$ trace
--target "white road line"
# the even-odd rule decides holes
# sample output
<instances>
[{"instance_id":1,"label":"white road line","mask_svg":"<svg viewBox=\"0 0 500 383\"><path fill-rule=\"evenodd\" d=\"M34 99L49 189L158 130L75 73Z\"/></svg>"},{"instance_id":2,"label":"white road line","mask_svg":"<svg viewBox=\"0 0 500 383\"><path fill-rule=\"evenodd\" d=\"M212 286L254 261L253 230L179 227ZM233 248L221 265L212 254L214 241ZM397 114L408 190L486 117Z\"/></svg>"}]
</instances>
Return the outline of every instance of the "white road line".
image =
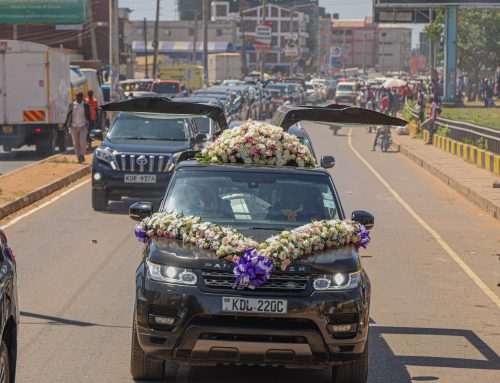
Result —
<instances>
[{"instance_id":1,"label":"white road line","mask_svg":"<svg viewBox=\"0 0 500 383\"><path fill-rule=\"evenodd\" d=\"M33 209L28 211L25 213L17 217L5 224L2 228L5 229L17 223L23 219L51 204L70 193L76 190L82 186L90 182L90 178L72 187L60 194L47 201Z\"/></svg>"},{"instance_id":2,"label":"white road line","mask_svg":"<svg viewBox=\"0 0 500 383\"><path fill-rule=\"evenodd\" d=\"M352 127L348 134L348 143L349 147L353 152L395 198L408 212L436 241L451 258L493 302L500 308L500 299L479 277L460 257L435 230L420 217L415 211L390 185L353 146L352 141Z\"/></svg>"}]
</instances>

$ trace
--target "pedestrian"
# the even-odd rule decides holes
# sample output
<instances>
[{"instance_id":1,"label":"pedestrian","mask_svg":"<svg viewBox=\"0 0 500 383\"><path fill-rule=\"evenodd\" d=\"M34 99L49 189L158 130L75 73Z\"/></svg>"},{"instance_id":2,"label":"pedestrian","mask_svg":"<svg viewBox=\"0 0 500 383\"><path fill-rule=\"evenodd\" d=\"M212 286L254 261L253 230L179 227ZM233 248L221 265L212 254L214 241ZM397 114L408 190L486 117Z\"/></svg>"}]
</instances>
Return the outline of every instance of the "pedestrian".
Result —
<instances>
[{"instance_id":1,"label":"pedestrian","mask_svg":"<svg viewBox=\"0 0 500 383\"><path fill-rule=\"evenodd\" d=\"M436 100L433 96L430 100L429 124L428 126L429 136L429 140L425 143L429 145L433 143L433 137L436 131L436 120L438 116L439 112L438 104L437 104Z\"/></svg>"},{"instance_id":2,"label":"pedestrian","mask_svg":"<svg viewBox=\"0 0 500 383\"><path fill-rule=\"evenodd\" d=\"M90 112L90 117L88 130L87 135L87 141L88 149L91 150L91 141L90 132L96 128L96 124L97 110L99 106L98 101L94 98L94 94L93 90L89 90L87 94L87 96L84 101L88 106L89 104Z\"/></svg>"},{"instance_id":3,"label":"pedestrian","mask_svg":"<svg viewBox=\"0 0 500 383\"><path fill-rule=\"evenodd\" d=\"M494 94L493 85L493 81L491 80L487 82L486 81L485 90L485 107L494 107L493 92Z\"/></svg>"},{"instance_id":4,"label":"pedestrian","mask_svg":"<svg viewBox=\"0 0 500 383\"><path fill-rule=\"evenodd\" d=\"M419 121L422 123L424 121L425 115L426 101L426 97L424 88L422 88L418 96L418 100L417 102L419 109Z\"/></svg>"},{"instance_id":5,"label":"pedestrian","mask_svg":"<svg viewBox=\"0 0 500 383\"><path fill-rule=\"evenodd\" d=\"M85 162L86 142L87 133L90 120L90 106L83 101L83 92L77 93L75 102L70 105L68 111L65 124L71 135L76 156L79 163Z\"/></svg>"},{"instance_id":6,"label":"pedestrian","mask_svg":"<svg viewBox=\"0 0 500 383\"><path fill-rule=\"evenodd\" d=\"M389 109L389 100L386 93L384 93L380 101L380 106L379 106L381 114L382 113L387 114L387 113Z\"/></svg>"},{"instance_id":7,"label":"pedestrian","mask_svg":"<svg viewBox=\"0 0 500 383\"><path fill-rule=\"evenodd\" d=\"M360 107L362 108L366 108L366 106L368 99L368 95L366 89L362 89L360 95Z\"/></svg>"}]
</instances>

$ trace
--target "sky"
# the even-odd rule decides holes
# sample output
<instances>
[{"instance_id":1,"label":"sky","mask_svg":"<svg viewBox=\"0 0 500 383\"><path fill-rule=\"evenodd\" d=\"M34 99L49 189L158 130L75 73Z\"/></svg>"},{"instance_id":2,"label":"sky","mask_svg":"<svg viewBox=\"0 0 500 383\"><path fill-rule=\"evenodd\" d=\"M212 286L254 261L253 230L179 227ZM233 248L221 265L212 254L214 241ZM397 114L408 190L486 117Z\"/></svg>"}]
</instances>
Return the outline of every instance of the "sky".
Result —
<instances>
[{"instance_id":1,"label":"sky","mask_svg":"<svg viewBox=\"0 0 500 383\"><path fill-rule=\"evenodd\" d=\"M367 16L372 16L373 0L319 0L320 6L324 7L328 13L339 13L340 19L361 19ZM127 7L133 10L130 16L131 19L138 19L142 20L145 17L151 20L155 18L155 12L156 0L119 0L119 7ZM176 4L177 0L161 0L160 20L174 20L178 18ZM413 40L412 44L415 48L418 38L418 32L422 30L422 26L417 26L413 33Z\"/></svg>"}]
</instances>

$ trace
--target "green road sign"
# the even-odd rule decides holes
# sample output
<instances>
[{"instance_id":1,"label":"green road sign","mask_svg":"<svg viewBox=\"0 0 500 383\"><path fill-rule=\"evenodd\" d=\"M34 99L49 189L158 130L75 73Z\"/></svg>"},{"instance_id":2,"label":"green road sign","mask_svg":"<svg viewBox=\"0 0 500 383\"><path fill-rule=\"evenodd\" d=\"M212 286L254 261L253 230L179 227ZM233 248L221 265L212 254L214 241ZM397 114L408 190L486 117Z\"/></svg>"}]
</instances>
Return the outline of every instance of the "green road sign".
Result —
<instances>
[{"instance_id":1,"label":"green road sign","mask_svg":"<svg viewBox=\"0 0 500 383\"><path fill-rule=\"evenodd\" d=\"M0 0L0 23L22 24L23 23L42 23L65 24L81 24L86 23L89 19L89 15L90 9L88 0Z\"/></svg>"}]
</instances>

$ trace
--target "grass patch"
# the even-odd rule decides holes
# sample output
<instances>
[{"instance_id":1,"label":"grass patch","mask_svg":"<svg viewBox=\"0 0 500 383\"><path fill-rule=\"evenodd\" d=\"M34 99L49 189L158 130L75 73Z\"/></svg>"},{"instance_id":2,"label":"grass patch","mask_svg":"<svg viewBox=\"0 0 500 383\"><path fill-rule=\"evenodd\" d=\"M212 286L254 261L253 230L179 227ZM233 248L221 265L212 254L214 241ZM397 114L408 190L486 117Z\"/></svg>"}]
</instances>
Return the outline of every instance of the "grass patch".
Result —
<instances>
[{"instance_id":1,"label":"grass patch","mask_svg":"<svg viewBox=\"0 0 500 383\"><path fill-rule=\"evenodd\" d=\"M500 130L500 108L449 108L443 107L440 116L442 118L460 121L471 123L478 125L495 129Z\"/></svg>"}]
</instances>

